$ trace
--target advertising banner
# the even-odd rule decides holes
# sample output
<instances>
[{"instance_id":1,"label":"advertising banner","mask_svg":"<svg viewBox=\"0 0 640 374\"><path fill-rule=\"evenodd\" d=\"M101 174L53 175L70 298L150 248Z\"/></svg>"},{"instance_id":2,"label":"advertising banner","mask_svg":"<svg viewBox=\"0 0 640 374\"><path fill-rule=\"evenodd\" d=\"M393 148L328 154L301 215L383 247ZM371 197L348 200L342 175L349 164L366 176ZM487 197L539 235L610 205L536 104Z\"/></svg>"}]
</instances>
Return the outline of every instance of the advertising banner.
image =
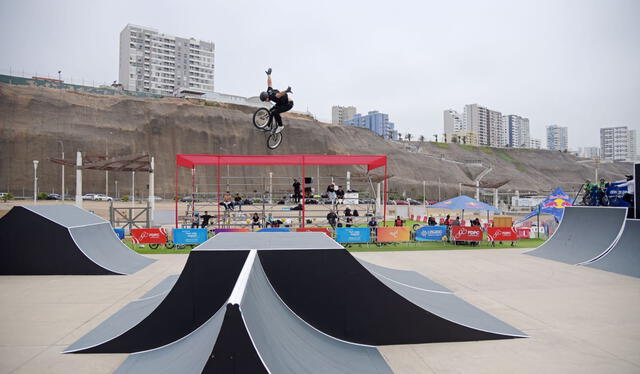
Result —
<instances>
[{"instance_id":1,"label":"advertising banner","mask_svg":"<svg viewBox=\"0 0 640 374\"><path fill-rule=\"evenodd\" d=\"M441 241L447 234L446 226L424 226L416 230L416 241Z\"/></svg>"},{"instance_id":2,"label":"advertising banner","mask_svg":"<svg viewBox=\"0 0 640 374\"><path fill-rule=\"evenodd\" d=\"M488 229L487 234L489 241L516 241L518 238L518 234L516 228L512 227L492 227Z\"/></svg>"},{"instance_id":3,"label":"advertising banner","mask_svg":"<svg viewBox=\"0 0 640 374\"><path fill-rule=\"evenodd\" d=\"M125 236L125 232L124 228L114 228L114 231L120 240L123 240Z\"/></svg>"},{"instance_id":4,"label":"advertising banner","mask_svg":"<svg viewBox=\"0 0 640 374\"><path fill-rule=\"evenodd\" d=\"M367 227L341 227L336 229L336 241L340 243L368 243L370 240L370 229Z\"/></svg>"},{"instance_id":5,"label":"advertising banner","mask_svg":"<svg viewBox=\"0 0 640 374\"><path fill-rule=\"evenodd\" d=\"M215 229L215 234L221 233L224 232L248 232L250 231L249 228L223 228L219 229Z\"/></svg>"},{"instance_id":6,"label":"advertising banner","mask_svg":"<svg viewBox=\"0 0 640 374\"><path fill-rule=\"evenodd\" d=\"M480 242L483 238L483 232L481 228L476 226L471 227L459 226L452 226L451 233L453 240L458 241L475 241Z\"/></svg>"},{"instance_id":7,"label":"advertising banner","mask_svg":"<svg viewBox=\"0 0 640 374\"><path fill-rule=\"evenodd\" d=\"M312 227L308 228L304 227L306 228L298 228L297 227L296 232L322 232L331 237L331 232L326 228L322 228Z\"/></svg>"},{"instance_id":8,"label":"advertising banner","mask_svg":"<svg viewBox=\"0 0 640 374\"><path fill-rule=\"evenodd\" d=\"M527 239L531 237L531 233L532 231L530 227L518 227L517 229L516 227L517 235L518 239Z\"/></svg>"},{"instance_id":9,"label":"advertising banner","mask_svg":"<svg viewBox=\"0 0 640 374\"><path fill-rule=\"evenodd\" d=\"M279 227L274 228L268 227L270 228L262 228L257 231L260 232L290 232L290 229L288 228L277 228Z\"/></svg>"},{"instance_id":10,"label":"advertising banner","mask_svg":"<svg viewBox=\"0 0 640 374\"><path fill-rule=\"evenodd\" d=\"M166 229L162 228L144 228L142 229L131 229L131 233L132 241L136 244L163 244L167 242L167 238L168 234Z\"/></svg>"},{"instance_id":11,"label":"advertising banner","mask_svg":"<svg viewBox=\"0 0 640 374\"><path fill-rule=\"evenodd\" d=\"M174 228L172 232L173 242L180 245L196 245L204 242L208 239L207 230L206 228L202 229L188 229L178 229Z\"/></svg>"},{"instance_id":12,"label":"advertising banner","mask_svg":"<svg viewBox=\"0 0 640 374\"><path fill-rule=\"evenodd\" d=\"M409 228L405 227L381 227L377 229L377 242L405 242L410 241L410 233Z\"/></svg>"}]
</instances>

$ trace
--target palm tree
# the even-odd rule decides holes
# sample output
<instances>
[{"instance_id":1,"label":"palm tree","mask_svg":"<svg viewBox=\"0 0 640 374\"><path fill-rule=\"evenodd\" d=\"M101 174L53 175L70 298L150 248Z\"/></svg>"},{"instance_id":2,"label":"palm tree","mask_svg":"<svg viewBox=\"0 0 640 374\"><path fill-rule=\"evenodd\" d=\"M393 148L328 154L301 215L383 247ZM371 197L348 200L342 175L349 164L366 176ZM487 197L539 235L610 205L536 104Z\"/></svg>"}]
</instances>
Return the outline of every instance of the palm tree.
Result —
<instances>
[{"instance_id":1,"label":"palm tree","mask_svg":"<svg viewBox=\"0 0 640 374\"><path fill-rule=\"evenodd\" d=\"M402 135L399 131L398 134L397 132L399 141L402 141L403 137L402 139Z\"/></svg>"},{"instance_id":2,"label":"palm tree","mask_svg":"<svg viewBox=\"0 0 640 374\"><path fill-rule=\"evenodd\" d=\"M424 143L425 139L424 135L420 135L419 140L421 143Z\"/></svg>"},{"instance_id":3,"label":"palm tree","mask_svg":"<svg viewBox=\"0 0 640 374\"><path fill-rule=\"evenodd\" d=\"M436 144L438 141L438 135L436 134L433 135L435 139Z\"/></svg>"},{"instance_id":4,"label":"palm tree","mask_svg":"<svg viewBox=\"0 0 640 374\"><path fill-rule=\"evenodd\" d=\"M409 142L411 141L412 135L413 134L408 133L405 135L405 139Z\"/></svg>"}]
</instances>

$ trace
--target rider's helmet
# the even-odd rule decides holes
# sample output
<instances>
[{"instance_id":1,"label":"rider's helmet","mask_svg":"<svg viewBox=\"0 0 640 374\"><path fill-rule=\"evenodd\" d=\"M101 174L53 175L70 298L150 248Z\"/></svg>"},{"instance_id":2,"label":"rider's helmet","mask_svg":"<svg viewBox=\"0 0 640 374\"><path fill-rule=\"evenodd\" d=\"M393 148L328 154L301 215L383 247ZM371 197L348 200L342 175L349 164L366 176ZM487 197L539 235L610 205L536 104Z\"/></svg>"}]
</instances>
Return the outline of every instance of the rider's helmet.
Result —
<instances>
[{"instance_id":1,"label":"rider's helmet","mask_svg":"<svg viewBox=\"0 0 640 374\"><path fill-rule=\"evenodd\" d=\"M264 91L260 93L260 97L259 95L261 101L263 101L263 102L268 100L268 93Z\"/></svg>"}]
</instances>

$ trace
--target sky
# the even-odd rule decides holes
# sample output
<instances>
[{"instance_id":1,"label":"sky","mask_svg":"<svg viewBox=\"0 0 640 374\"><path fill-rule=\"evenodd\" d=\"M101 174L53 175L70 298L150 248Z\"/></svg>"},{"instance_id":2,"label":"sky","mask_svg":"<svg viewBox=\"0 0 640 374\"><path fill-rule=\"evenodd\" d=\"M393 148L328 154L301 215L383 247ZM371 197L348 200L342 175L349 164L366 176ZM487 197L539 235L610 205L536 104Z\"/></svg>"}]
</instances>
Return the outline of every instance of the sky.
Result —
<instances>
[{"instance_id":1,"label":"sky","mask_svg":"<svg viewBox=\"0 0 640 374\"><path fill-rule=\"evenodd\" d=\"M119 32L129 23L155 28L162 33L215 42L215 91L244 96L255 96L265 87L265 68L272 67L275 88L293 87L294 110L311 112L319 119L330 122L332 105L355 106L360 114L375 110L387 113L399 132L430 138L443 132L443 109L463 110L465 104L477 103L505 114L515 114L530 118L532 137L545 140L545 126L553 124L569 127L569 148L599 145L599 128L622 125L640 129L640 0L446 1L248 1L244 0L224 1L93 1L1 0L0 45L0 74L17 73L57 76L59 69L64 80L76 83L111 82L118 79Z\"/></svg>"}]
</instances>

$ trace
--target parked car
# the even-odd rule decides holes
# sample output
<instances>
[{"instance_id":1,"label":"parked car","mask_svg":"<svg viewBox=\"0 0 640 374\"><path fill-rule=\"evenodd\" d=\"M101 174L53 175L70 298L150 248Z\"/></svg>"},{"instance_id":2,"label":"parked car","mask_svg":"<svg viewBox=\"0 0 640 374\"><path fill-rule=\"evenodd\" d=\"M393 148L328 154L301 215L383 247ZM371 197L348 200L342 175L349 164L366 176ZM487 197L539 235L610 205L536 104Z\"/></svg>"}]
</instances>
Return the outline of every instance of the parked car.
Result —
<instances>
[{"instance_id":1,"label":"parked car","mask_svg":"<svg viewBox=\"0 0 640 374\"><path fill-rule=\"evenodd\" d=\"M154 201L158 201L163 200L162 197L156 196L150 196Z\"/></svg>"},{"instance_id":2,"label":"parked car","mask_svg":"<svg viewBox=\"0 0 640 374\"><path fill-rule=\"evenodd\" d=\"M180 202L193 202L191 201L199 202L200 200L196 198L195 200L192 196L185 196L180 199Z\"/></svg>"},{"instance_id":3,"label":"parked car","mask_svg":"<svg viewBox=\"0 0 640 374\"><path fill-rule=\"evenodd\" d=\"M82 196L82 200L95 200L95 195L97 194L86 194Z\"/></svg>"},{"instance_id":4,"label":"parked car","mask_svg":"<svg viewBox=\"0 0 640 374\"><path fill-rule=\"evenodd\" d=\"M422 205L422 202L412 199L408 198L410 199L407 199L407 202L411 205Z\"/></svg>"},{"instance_id":5,"label":"parked car","mask_svg":"<svg viewBox=\"0 0 640 374\"><path fill-rule=\"evenodd\" d=\"M409 202L402 200L398 200L394 202L396 203L394 204L399 205L409 205Z\"/></svg>"},{"instance_id":6,"label":"parked car","mask_svg":"<svg viewBox=\"0 0 640 374\"><path fill-rule=\"evenodd\" d=\"M113 201L113 198L109 196L102 194L95 194L93 200L102 201Z\"/></svg>"},{"instance_id":7,"label":"parked car","mask_svg":"<svg viewBox=\"0 0 640 374\"><path fill-rule=\"evenodd\" d=\"M61 196L58 194L52 193L54 194L48 194L46 198L46 200L61 200Z\"/></svg>"}]
</instances>

